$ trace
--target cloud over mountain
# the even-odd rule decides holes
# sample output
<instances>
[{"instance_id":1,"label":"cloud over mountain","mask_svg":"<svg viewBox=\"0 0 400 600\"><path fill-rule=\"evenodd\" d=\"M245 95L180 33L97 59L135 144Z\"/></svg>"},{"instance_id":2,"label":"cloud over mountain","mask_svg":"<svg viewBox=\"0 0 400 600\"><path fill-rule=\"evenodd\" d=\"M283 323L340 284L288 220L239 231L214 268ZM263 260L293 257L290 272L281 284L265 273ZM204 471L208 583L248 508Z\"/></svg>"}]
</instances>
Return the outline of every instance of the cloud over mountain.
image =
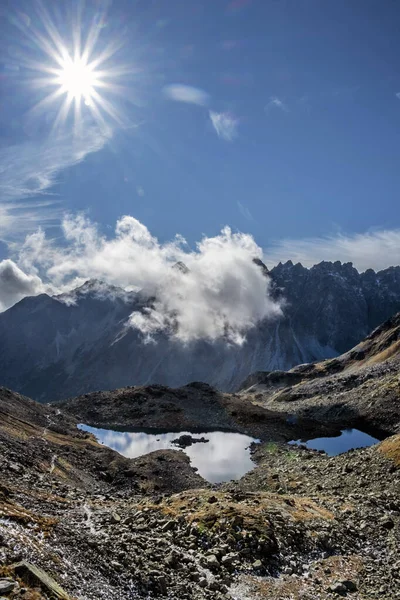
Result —
<instances>
[{"instance_id":1,"label":"cloud over mountain","mask_svg":"<svg viewBox=\"0 0 400 600\"><path fill-rule=\"evenodd\" d=\"M11 306L26 296L36 295L44 291L44 287L40 278L36 275L27 275L10 259L0 261L0 311L4 310Z\"/></svg>"},{"instance_id":2,"label":"cloud over mountain","mask_svg":"<svg viewBox=\"0 0 400 600\"><path fill-rule=\"evenodd\" d=\"M160 243L141 222L128 215L117 220L114 237L106 238L94 223L82 215L66 217L63 222L64 243L60 245L47 238L41 230L27 237L18 259L19 266L32 276L40 277L55 290L64 290L75 286L90 278L97 278L127 289L142 290L146 297L156 299L144 312L136 312L131 315L130 323L148 338L160 331L166 331L175 338L184 342L200 339L214 340L222 337L232 343L242 343L247 332L263 319L279 315L281 307L269 297L269 279L252 259L262 257L262 252L250 235L232 232L227 226L216 237L204 237L193 250L188 247L184 239L178 235L169 243ZM187 268L173 268L176 263L183 263Z\"/></svg>"}]
</instances>

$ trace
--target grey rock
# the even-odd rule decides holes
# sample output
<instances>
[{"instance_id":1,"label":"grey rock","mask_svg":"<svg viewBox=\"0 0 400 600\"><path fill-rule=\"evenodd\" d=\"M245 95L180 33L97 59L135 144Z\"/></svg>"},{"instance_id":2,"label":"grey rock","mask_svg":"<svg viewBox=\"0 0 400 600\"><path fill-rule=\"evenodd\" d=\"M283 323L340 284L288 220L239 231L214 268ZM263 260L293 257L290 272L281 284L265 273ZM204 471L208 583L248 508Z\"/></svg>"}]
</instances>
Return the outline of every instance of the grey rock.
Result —
<instances>
[{"instance_id":1,"label":"grey rock","mask_svg":"<svg viewBox=\"0 0 400 600\"><path fill-rule=\"evenodd\" d=\"M174 528L175 524L176 523L172 520L168 520L161 528L162 532L166 532L171 530Z\"/></svg>"},{"instance_id":2,"label":"grey rock","mask_svg":"<svg viewBox=\"0 0 400 600\"><path fill-rule=\"evenodd\" d=\"M394 522L392 518L387 516L388 517L383 517L379 522L382 528L386 529L390 529L394 528Z\"/></svg>"},{"instance_id":3,"label":"grey rock","mask_svg":"<svg viewBox=\"0 0 400 600\"><path fill-rule=\"evenodd\" d=\"M17 585L17 582L12 580L6 579L0 579L0 593L6 594L12 592Z\"/></svg>"},{"instance_id":4,"label":"grey rock","mask_svg":"<svg viewBox=\"0 0 400 600\"><path fill-rule=\"evenodd\" d=\"M166 579L164 575L159 575L156 580L158 584L160 591L162 595L166 595L168 594L168 590L167 583Z\"/></svg>"},{"instance_id":5,"label":"grey rock","mask_svg":"<svg viewBox=\"0 0 400 600\"><path fill-rule=\"evenodd\" d=\"M341 582L336 582L328 586L327 591L338 594L343 596L347 595L348 590L345 584Z\"/></svg>"},{"instance_id":6,"label":"grey rock","mask_svg":"<svg viewBox=\"0 0 400 600\"><path fill-rule=\"evenodd\" d=\"M8 463L8 469L16 473L21 473L22 469L21 465L20 465L16 463Z\"/></svg>"},{"instance_id":7,"label":"grey rock","mask_svg":"<svg viewBox=\"0 0 400 600\"><path fill-rule=\"evenodd\" d=\"M199 443L206 443L210 441L203 437L199 438L195 438L189 434L184 434L177 438L171 441L171 443L180 447L181 448L185 448L191 446L192 444Z\"/></svg>"},{"instance_id":8,"label":"grey rock","mask_svg":"<svg viewBox=\"0 0 400 600\"><path fill-rule=\"evenodd\" d=\"M219 591L221 588L221 584L218 582L214 580L208 583L208 589L212 591Z\"/></svg>"},{"instance_id":9,"label":"grey rock","mask_svg":"<svg viewBox=\"0 0 400 600\"><path fill-rule=\"evenodd\" d=\"M210 569L211 570L217 570L220 568L220 564L215 554L211 554L211 555L205 557L203 562L204 566Z\"/></svg>"},{"instance_id":10,"label":"grey rock","mask_svg":"<svg viewBox=\"0 0 400 600\"><path fill-rule=\"evenodd\" d=\"M341 582L346 588L349 592L356 592L358 588L355 582L351 580L342 580Z\"/></svg>"},{"instance_id":11,"label":"grey rock","mask_svg":"<svg viewBox=\"0 0 400 600\"><path fill-rule=\"evenodd\" d=\"M221 564L224 566L230 566L236 561L239 559L238 555L235 553L229 553L225 555L224 555L221 560Z\"/></svg>"},{"instance_id":12,"label":"grey rock","mask_svg":"<svg viewBox=\"0 0 400 600\"><path fill-rule=\"evenodd\" d=\"M111 514L111 522L115 524L120 522L121 520L121 518L119 514L114 512L114 513Z\"/></svg>"}]
</instances>

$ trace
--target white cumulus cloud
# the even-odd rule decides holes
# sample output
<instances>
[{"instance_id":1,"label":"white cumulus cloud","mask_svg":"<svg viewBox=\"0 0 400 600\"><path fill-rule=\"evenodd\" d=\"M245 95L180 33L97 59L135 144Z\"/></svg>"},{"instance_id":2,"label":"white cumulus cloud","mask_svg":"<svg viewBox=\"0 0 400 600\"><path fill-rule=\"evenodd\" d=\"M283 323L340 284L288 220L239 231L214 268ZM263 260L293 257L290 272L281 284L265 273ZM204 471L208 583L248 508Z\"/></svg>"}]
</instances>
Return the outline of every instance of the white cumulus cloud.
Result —
<instances>
[{"instance_id":1,"label":"white cumulus cloud","mask_svg":"<svg viewBox=\"0 0 400 600\"><path fill-rule=\"evenodd\" d=\"M157 332L165 331L178 340L185 342L200 339L215 340L222 337L232 343L242 343L247 332L260 321L280 314L280 307L269 296L269 280L252 260L263 255L251 235L233 232L226 226L217 237L203 238L192 251L180 235L168 243L160 243L141 222L130 216L123 216L116 224L114 236L108 239L98 231L98 227L82 215L66 217L63 223L64 240L61 245L47 238L42 230L27 237L18 257L18 266L27 273L39 277L55 290L64 290L75 286L90 278L96 278L127 289L142 290L147 297L156 297L154 303L144 312L134 312L131 316L131 325L150 337ZM175 267L177 263L184 263L187 269Z\"/></svg>"},{"instance_id":2,"label":"white cumulus cloud","mask_svg":"<svg viewBox=\"0 0 400 600\"><path fill-rule=\"evenodd\" d=\"M26 296L36 295L46 290L40 278L36 275L27 275L10 259L0 260L0 311L5 310Z\"/></svg>"}]
</instances>

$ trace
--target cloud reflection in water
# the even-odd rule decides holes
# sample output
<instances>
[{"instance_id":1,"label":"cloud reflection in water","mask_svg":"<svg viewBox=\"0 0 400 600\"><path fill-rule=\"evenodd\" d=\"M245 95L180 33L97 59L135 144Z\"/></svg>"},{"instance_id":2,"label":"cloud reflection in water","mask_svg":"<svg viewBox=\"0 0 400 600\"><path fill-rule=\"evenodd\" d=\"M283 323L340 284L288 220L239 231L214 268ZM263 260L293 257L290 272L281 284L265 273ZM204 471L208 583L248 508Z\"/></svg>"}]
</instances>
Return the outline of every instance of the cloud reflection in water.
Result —
<instances>
[{"instance_id":1,"label":"cloud reflection in water","mask_svg":"<svg viewBox=\"0 0 400 600\"><path fill-rule=\"evenodd\" d=\"M115 450L127 458L135 458L160 449L180 449L170 442L183 434L189 434L195 437L204 437L210 441L206 443L197 443L182 450L190 457L192 466L197 468L200 475L205 479L213 483L217 483L241 477L255 466L250 457L249 446L255 440L248 436L236 433L215 431L211 432L194 433L185 431L181 432L156 433L136 432L121 432L96 428L84 425L79 425L80 429L93 433L101 443Z\"/></svg>"}]
</instances>

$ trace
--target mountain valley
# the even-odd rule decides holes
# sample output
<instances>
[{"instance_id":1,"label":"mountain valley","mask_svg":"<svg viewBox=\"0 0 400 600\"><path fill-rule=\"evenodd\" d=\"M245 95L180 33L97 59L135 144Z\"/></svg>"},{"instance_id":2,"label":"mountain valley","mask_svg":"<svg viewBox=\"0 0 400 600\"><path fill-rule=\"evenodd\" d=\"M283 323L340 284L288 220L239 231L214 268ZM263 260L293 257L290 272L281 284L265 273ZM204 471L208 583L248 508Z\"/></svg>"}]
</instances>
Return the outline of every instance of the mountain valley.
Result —
<instances>
[{"instance_id":1,"label":"mountain valley","mask_svg":"<svg viewBox=\"0 0 400 600\"><path fill-rule=\"evenodd\" d=\"M114 600L164 597L176 600L285 600L289 599L326 600L347 596L355 600L400 599L400 498L399 367L400 315L396 315L347 353L336 358L282 372L252 374L237 394L222 393L201 382L174 389L159 385L129 387L94 393L43 405L2 387L0 391L0 588L7 599ZM143 430L165 428L194 431L205 428L243 432L261 440L250 448L255 467L239 479L211 485L193 469L186 454L178 449L159 450L130 459L105 446L76 426L82 423L108 429ZM286 442L336 434L345 426L380 432L382 443L334 456Z\"/></svg>"}]
</instances>

